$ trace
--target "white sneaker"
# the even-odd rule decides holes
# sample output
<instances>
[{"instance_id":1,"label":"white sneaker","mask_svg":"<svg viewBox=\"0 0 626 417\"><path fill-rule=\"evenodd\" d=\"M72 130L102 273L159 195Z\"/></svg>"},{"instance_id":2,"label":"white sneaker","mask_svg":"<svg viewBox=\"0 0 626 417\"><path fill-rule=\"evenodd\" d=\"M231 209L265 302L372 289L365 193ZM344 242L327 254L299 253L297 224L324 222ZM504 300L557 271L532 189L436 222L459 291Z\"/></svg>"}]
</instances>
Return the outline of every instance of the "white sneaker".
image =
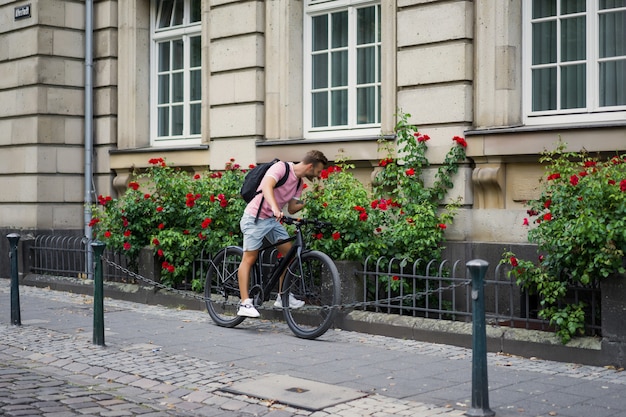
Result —
<instances>
[{"instance_id":1,"label":"white sneaker","mask_svg":"<svg viewBox=\"0 0 626 417\"><path fill-rule=\"evenodd\" d=\"M305 305L305 302L301 300L296 299L291 292L290 294L289 292L289 307L295 309L300 308ZM274 304L274 307L278 308L282 308L283 307L282 303L282 299L279 293L276 300Z\"/></svg>"},{"instance_id":2,"label":"white sneaker","mask_svg":"<svg viewBox=\"0 0 626 417\"><path fill-rule=\"evenodd\" d=\"M247 317L256 318L260 316L260 314L256 309L253 304L252 299L246 299L241 302L238 310L237 313L238 316L242 316Z\"/></svg>"}]
</instances>

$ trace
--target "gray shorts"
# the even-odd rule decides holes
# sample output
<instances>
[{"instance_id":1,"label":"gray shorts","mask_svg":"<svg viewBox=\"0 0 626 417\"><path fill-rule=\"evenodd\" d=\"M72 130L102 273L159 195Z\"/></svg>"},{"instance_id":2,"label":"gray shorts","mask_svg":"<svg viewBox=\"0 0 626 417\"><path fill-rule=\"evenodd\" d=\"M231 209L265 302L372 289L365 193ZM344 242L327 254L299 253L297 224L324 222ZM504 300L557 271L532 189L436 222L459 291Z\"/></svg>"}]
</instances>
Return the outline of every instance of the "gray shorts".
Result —
<instances>
[{"instance_id":1,"label":"gray shorts","mask_svg":"<svg viewBox=\"0 0 626 417\"><path fill-rule=\"evenodd\" d=\"M263 239L266 238L272 243L276 243L277 241L290 238L283 225L274 218L262 219L258 219L255 223L255 217L244 213L240 222L240 227L243 234L243 251L251 251L260 249L263 244Z\"/></svg>"}]
</instances>

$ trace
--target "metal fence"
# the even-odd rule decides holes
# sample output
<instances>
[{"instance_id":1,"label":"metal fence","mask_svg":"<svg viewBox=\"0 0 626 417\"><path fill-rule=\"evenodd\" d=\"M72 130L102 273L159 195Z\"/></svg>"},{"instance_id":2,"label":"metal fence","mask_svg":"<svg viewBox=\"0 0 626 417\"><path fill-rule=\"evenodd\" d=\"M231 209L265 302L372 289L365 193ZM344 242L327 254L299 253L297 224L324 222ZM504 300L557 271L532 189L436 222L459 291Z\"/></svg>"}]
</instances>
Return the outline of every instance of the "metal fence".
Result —
<instances>
[{"instance_id":1,"label":"metal fence","mask_svg":"<svg viewBox=\"0 0 626 417\"><path fill-rule=\"evenodd\" d=\"M441 262L418 260L412 264L401 259L371 258L365 260L363 267L359 274L362 279L364 309L379 312L429 318L462 321L472 321L471 279L464 262L460 261L450 262L445 260ZM502 326L549 331L555 330L549 322L538 317L538 312L541 307L539 298L521 289L513 277L509 277L510 265L499 264L489 270L484 283L486 319L488 323ZM582 301L587 305L585 329L587 335L601 335L601 296L599 287L570 287L565 302L577 302Z\"/></svg>"},{"instance_id":2,"label":"metal fence","mask_svg":"<svg viewBox=\"0 0 626 417\"><path fill-rule=\"evenodd\" d=\"M454 262L418 261L409 264L403 259L367 258L358 274L361 280L362 294L356 308L371 311L444 320L471 321L472 311L470 278L463 261L458 260ZM486 277L484 286L486 318L489 323L504 326L549 331L555 330L547 322L536 315L541 306L538 298L522 290L508 274L509 268L505 265L496 265ZM36 237L34 245L30 246L32 263L30 270L34 273L79 278L86 278L87 242L85 238L40 235ZM600 313L601 299L599 288L576 287L568 291L568 302L584 301L587 306L586 334L599 335L601 331ZM193 278L201 278L205 276L210 255L202 253L195 261L190 276L175 288L190 291ZM105 262L103 272L105 281L114 282L137 283L134 278ZM136 266L130 265L125 257L112 251L105 250L104 257L116 264L139 273ZM158 274L159 266L155 264L154 268Z\"/></svg>"}]
</instances>

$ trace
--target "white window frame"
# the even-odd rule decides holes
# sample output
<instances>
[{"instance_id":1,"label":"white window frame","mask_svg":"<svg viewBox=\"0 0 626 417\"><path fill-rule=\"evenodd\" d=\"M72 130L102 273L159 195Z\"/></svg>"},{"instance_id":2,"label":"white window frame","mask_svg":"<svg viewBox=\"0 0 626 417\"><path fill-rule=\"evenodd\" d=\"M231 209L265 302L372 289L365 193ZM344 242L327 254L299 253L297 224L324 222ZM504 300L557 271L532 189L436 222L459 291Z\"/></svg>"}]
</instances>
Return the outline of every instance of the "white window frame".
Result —
<instances>
[{"instance_id":1,"label":"white window frame","mask_svg":"<svg viewBox=\"0 0 626 417\"><path fill-rule=\"evenodd\" d=\"M191 0L185 0L183 21L183 25L161 29L157 29L156 24L159 1L153 0L151 4L151 14L150 75L150 137L152 146L179 146L198 145L201 141L201 133L195 134L190 134L190 112L191 104L201 104L201 100L190 100L190 41L190 37L201 36L201 21L190 23ZM183 74L183 130L182 135L158 136L158 78L159 52L157 46L159 42L175 40L182 39L184 51Z\"/></svg>"},{"instance_id":2,"label":"white window frame","mask_svg":"<svg viewBox=\"0 0 626 417\"><path fill-rule=\"evenodd\" d=\"M532 0L522 1L523 39L523 51L522 55L523 75L522 81L523 89L522 95L524 114L524 125L572 124L586 124L598 122L626 121L626 106L600 107L599 102L598 68L599 56L599 36L598 32L599 0L586 0L586 65L586 108L568 109L560 109L548 111L532 111ZM557 43L557 56L560 52L560 43ZM557 85L559 85L560 75L557 70ZM560 6L560 0L557 0L557 11ZM557 91L557 104L560 99ZM561 33L557 29L557 36Z\"/></svg>"},{"instance_id":3,"label":"white window frame","mask_svg":"<svg viewBox=\"0 0 626 417\"><path fill-rule=\"evenodd\" d=\"M356 82L357 73L356 68L356 12L358 8L373 6L382 4L379 0L305 0L303 40L304 57L303 62L303 96L304 100L303 107L304 135L305 139L340 138L378 136L381 130L381 119L377 123L363 124L357 124L356 97L357 93ZM316 128L312 127L312 104L311 100L312 82L312 17L348 9L349 30L348 44L348 124L341 126L328 126ZM380 110L382 103L380 97L377 101L378 113L382 115ZM383 80L378 80L374 85L381 89ZM382 66L382 57L377 55L376 59ZM381 39L379 50L383 48L383 40ZM377 68L379 74L381 69ZM382 13L382 6L379 11Z\"/></svg>"}]
</instances>

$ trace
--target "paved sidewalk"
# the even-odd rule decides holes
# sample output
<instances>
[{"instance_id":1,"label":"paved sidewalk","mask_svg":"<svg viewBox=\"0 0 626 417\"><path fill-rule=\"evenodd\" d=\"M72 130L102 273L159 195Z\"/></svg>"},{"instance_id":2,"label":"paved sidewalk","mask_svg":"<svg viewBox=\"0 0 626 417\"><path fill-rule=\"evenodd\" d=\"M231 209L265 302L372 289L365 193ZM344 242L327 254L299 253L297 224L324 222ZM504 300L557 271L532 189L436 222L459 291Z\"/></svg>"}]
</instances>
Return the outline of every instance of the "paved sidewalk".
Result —
<instances>
[{"instance_id":1,"label":"paved sidewalk","mask_svg":"<svg viewBox=\"0 0 626 417\"><path fill-rule=\"evenodd\" d=\"M10 325L10 292L8 279L0 279L0 415L15 416L251 416L285 417L290 416L416 416L462 416L469 410L471 403L471 350L456 347L334 330L313 341L298 339L284 324L260 319L249 319L233 330L216 327L205 312L178 310L105 298L105 348L92 343L93 297L24 286L20 287L22 327ZM626 416L626 402L621 397L626 387L626 373L612 369L488 354L490 407L499 416L522 416L609 417Z\"/></svg>"}]
</instances>

